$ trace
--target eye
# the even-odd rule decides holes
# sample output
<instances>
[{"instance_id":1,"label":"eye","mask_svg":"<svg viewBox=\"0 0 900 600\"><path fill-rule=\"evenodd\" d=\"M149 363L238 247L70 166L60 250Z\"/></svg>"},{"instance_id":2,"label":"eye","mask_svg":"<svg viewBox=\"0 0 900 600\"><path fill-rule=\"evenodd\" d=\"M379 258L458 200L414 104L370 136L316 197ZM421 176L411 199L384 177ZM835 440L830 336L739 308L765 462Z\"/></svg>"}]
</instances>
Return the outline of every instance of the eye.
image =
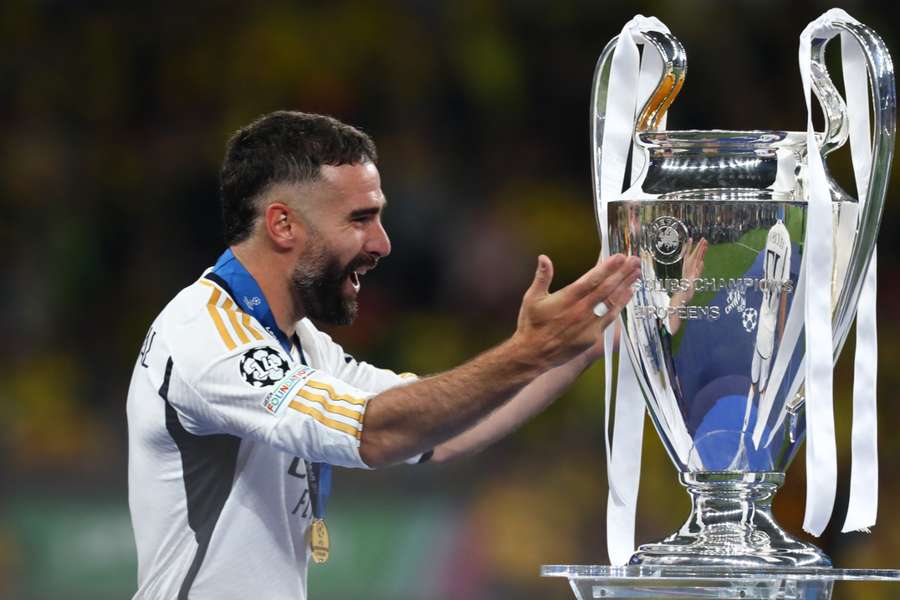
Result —
<instances>
[{"instance_id":1,"label":"eye","mask_svg":"<svg viewBox=\"0 0 900 600\"><path fill-rule=\"evenodd\" d=\"M378 218L379 211L375 210L361 210L350 213L350 221L355 224L367 224L372 222Z\"/></svg>"}]
</instances>

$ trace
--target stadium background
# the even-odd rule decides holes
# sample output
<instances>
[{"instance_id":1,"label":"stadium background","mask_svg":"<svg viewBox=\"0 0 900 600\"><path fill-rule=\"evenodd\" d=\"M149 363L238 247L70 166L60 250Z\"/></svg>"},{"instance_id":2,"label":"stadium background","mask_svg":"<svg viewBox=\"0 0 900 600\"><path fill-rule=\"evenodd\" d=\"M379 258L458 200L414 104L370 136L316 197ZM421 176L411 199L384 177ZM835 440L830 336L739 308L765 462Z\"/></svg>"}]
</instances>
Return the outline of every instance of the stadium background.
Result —
<instances>
[{"instance_id":1,"label":"stadium background","mask_svg":"<svg viewBox=\"0 0 900 600\"><path fill-rule=\"evenodd\" d=\"M559 284L569 281L594 262L598 245L592 209L587 136L589 88L595 61L606 42L637 12L661 17L686 46L691 70L670 115L669 128L803 128L805 115L796 58L798 36L805 24L830 6L821 2L662 2L425 1L124 3L10 0L0 6L0 234L5 262L0 303L0 461L0 598L128 598L135 588L135 556L127 509L124 400L131 369L149 322L175 293L194 279L222 251L216 189L223 144L231 132L264 112L284 108L329 113L368 131L378 143L393 255L364 280L361 317L355 325L332 333L355 356L396 369L428 373L448 368L509 334L539 251L553 257ZM600 368L595 366L548 412L481 456L446 466L337 474L330 516L334 553L328 566L310 568L312 598L429 599L570 598L565 583L536 576L541 563L606 563ZM848 480L850 360L840 360L836 397L842 482L835 519L820 542L841 567L900 567L900 517L893 508L900 495L900 443L894 431L900 411L893 402L900 379L900 321L896 318L898 177L895 171L881 233L880 289L881 515L873 534L840 535ZM689 505L655 434L647 432L639 511L639 542L660 538L682 523ZM795 533L802 523L804 472L801 455L775 505L776 515ZM900 51L898 25L881 2L844 2L846 10L881 33L896 56ZM839 587L835 598L888 598L888 587ZM837 178L853 190L846 151L830 161Z\"/></svg>"}]
</instances>

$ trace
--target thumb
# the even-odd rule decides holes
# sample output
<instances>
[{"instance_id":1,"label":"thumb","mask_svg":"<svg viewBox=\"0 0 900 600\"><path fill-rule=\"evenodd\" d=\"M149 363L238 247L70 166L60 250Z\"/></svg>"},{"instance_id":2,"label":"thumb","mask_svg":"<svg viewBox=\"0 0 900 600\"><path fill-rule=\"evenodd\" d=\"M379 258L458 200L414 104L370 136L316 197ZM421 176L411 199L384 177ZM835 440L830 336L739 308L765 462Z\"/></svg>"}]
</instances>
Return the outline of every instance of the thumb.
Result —
<instances>
[{"instance_id":1,"label":"thumb","mask_svg":"<svg viewBox=\"0 0 900 600\"><path fill-rule=\"evenodd\" d=\"M553 266L551 260L547 256L542 254L538 258L537 269L532 283L526 293L527 297L539 298L548 294L550 285L553 278Z\"/></svg>"}]
</instances>

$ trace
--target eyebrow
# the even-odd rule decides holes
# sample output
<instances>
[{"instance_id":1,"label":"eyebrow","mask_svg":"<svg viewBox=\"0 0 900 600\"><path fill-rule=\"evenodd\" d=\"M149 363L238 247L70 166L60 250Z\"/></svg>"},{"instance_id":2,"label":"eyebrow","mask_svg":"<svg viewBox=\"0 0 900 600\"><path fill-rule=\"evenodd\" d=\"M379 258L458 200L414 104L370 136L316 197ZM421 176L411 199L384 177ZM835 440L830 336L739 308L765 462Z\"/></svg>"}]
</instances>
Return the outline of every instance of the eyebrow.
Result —
<instances>
[{"instance_id":1,"label":"eyebrow","mask_svg":"<svg viewBox=\"0 0 900 600\"><path fill-rule=\"evenodd\" d=\"M357 218L372 215L376 215L381 213L387 205L386 199L380 206L374 207L369 207L355 210L350 213L350 218Z\"/></svg>"}]
</instances>

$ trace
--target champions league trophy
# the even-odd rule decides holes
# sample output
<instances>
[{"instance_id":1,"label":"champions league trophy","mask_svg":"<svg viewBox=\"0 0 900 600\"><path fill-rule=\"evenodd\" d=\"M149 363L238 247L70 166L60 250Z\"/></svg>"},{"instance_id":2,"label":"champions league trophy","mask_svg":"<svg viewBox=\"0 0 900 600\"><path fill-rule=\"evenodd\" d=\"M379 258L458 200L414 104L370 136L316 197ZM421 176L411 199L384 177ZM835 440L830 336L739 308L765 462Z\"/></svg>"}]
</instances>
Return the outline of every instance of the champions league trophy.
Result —
<instances>
[{"instance_id":1,"label":"champions league trophy","mask_svg":"<svg viewBox=\"0 0 900 600\"><path fill-rule=\"evenodd\" d=\"M831 10L812 23L801 35L800 70L808 111L814 93L825 117L824 133L814 131L811 117L806 131L665 131L665 115L686 78L686 56L681 44L658 19L636 17L604 49L595 72L591 125L595 190L603 252L640 256L643 274L621 319L622 332L612 445L606 444L610 486L608 528L611 559L614 567L544 566L543 576L567 576L577 597L829 598L834 580L898 580L900 572L835 569L823 551L786 533L773 519L771 503L794 456L807 440L807 531L820 535L831 515L837 479L831 390L833 365L857 317L857 363L854 395L853 474L846 532L874 525L877 497L874 392L875 333L874 329L875 243L885 197L895 129L895 93L892 59L878 34L840 10ZM662 541L633 548L635 508L645 407L692 500L692 512L682 528ZM826 174L824 157L850 140L858 198L844 191ZM836 35L841 38L846 100L833 85L825 65L825 47ZM609 425L612 331L607 334L607 433ZM874 117L870 135L869 84Z\"/></svg>"}]
</instances>

